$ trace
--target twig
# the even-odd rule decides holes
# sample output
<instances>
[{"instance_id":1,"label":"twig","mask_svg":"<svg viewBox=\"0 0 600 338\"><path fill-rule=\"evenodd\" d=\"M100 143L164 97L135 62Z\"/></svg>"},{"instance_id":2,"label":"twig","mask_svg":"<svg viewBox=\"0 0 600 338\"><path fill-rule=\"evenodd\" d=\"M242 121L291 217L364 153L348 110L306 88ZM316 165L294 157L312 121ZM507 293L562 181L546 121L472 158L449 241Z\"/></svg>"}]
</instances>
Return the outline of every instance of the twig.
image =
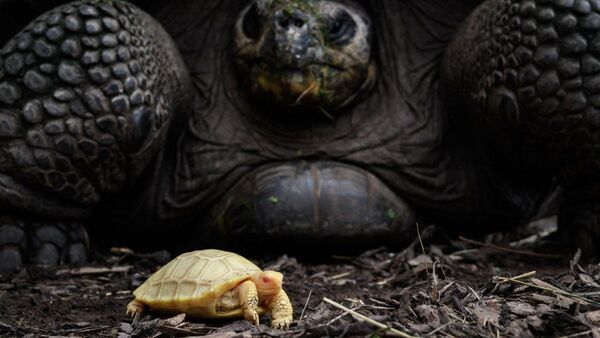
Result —
<instances>
[{"instance_id":1,"label":"twig","mask_svg":"<svg viewBox=\"0 0 600 338\"><path fill-rule=\"evenodd\" d=\"M301 321L302 322L305 311L307 307L312 294L312 288L309 292L308 296L305 303L300 315L300 317L298 321L297 326L300 326Z\"/></svg>"},{"instance_id":2,"label":"twig","mask_svg":"<svg viewBox=\"0 0 600 338\"><path fill-rule=\"evenodd\" d=\"M500 283L510 282L515 281L533 276L536 274L536 271L533 271L509 278L497 276L499 277L497 278L501 280Z\"/></svg>"},{"instance_id":3,"label":"twig","mask_svg":"<svg viewBox=\"0 0 600 338\"><path fill-rule=\"evenodd\" d=\"M83 267L79 268L71 269L60 270L56 272L56 275L70 274L75 276L80 275L93 274L120 273L126 273L134 267L130 265L125 266L118 266L107 268L109 267Z\"/></svg>"},{"instance_id":4,"label":"twig","mask_svg":"<svg viewBox=\"0 0 600 338\"><path fill-rule=\"evenodd\" d=\"M391 327L383 324L365 316L360 314L359 313L344 306L324 296L323 301L324 301L352 315L356 318L363 321L389 332L390 335L408 338L413 338L415 337Z\"/></svg>"},{"instance_id":5,"label":"twig","mask_svg":"<svg viewBox=\"0 0 600 338\"><path fill-rule=\"evenodd\" d=\"M451 321L444 324L430 332L424 335L426 336L430 336L444 329L455 322Z\"/></svg>"},{"instance_id":6,"label":"twig","mask_svg":"<svg viewBox=\"0 0 600 338\"><path fill-rule=\"evenodd\" d=\"M296 104L300 103L301 100L312 90L317 86L317 82L315 81L297 98L296 103Z\"/></svg>"},{"instance_id":7,"label":"twig","mask_svg":"<svg viewBox=\"0 0 600 338\"><path fill-rule=\"evenodd\" d=\"M473 293L471 294L474 294L478 301L481 301L481 298L473 288L469 285L467 285L468 289Z\"/></svg>"},{"instance_id":8,"label":"twig","mask_svg":"<svg viewBox=\"0 0 600 338\"><path fill-rule=\"evenodd\" d=\"M581 300L587 302L596 306L596 307L600 307L600 303L574 293L571 293L553 286L551 287L553 288L541 286L531 283L526 282L519 280L509 280L508 281L524 285L530 287L549 292L558 295L564 296Z\"/></svg>"},{"instance_id":9,"label":"twig","mask_svg":"<svg viewBox=\"0 0 600 338\"><path fill-rule=\"evenodd\" d=\"M346 272L339 274L335 275L331 277L325 278L328 280L334 280L342 278L350 275L351 273L352 275L352 271L350 272Z\"/></svg>"},{"instance_id":10,"label":"twig","mask_svg":"<svg viewBox=\"0 0 600 338\"><path fill-rule=\"evenodd\" d=\"M552 258L554 259L563 257L561 255L553 254L545 254L527 251L515 249L504 247L489 243L486 243L470 239L460 236L459 239L465 242L476 245L493 249L500 251L512 253L527 256L542 258Z\"/></svg>"},{"instance_id":11,"label":"twig","mask_svg":"<svg viewBox=\"0 0 600 338\"><path fill-rule=\"evenodd\" d=\"M581 332L569 335L563 336L558 337L560 338L571 338L575 337L586 336L594 332L594 330L589 330L587 331Z\"/></svg>"},{"instance_id":12,"label":"twig","mask_svg":"<svg viewBox=\"0 0 600 338\"><path fill-rule=\"evenodd\" d=\"M416 223L418 239L422 250L423 255L426 255L426 253L421 236L420 231L420 227L418 222ZM429 274L429 272L427 266L425 266L426 273Z\"/></svg>"},{"instance_id":13,"label":"twig","mask_svg":"<svg viewBox=\"0 0 600 338\"><path fill-rule=\"evenodd\" d=\"M438 288L439 281L436 272L436 266L439 262L437 260L433 263L432 268L431 291L431 299L433 303L437 304L440 300L440 296Z\"/></svg>"}]
</instances>

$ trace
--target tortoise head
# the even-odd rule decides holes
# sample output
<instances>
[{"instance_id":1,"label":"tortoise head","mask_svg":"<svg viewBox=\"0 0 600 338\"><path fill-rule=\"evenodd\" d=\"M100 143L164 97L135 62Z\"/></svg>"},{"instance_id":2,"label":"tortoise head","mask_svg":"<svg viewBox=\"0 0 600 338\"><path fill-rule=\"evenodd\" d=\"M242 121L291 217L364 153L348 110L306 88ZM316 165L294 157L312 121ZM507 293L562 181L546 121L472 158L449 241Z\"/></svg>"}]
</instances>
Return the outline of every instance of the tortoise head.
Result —
<instances>
[{"instance_id":1,"label":"tortoise head","mask_svg":"<svg viewBox=\"0 0 600 338\"><path fill-rule=\"evenodd\" d=\"M274 271L262 271L252 276L252 279L255 284L257 288L258 293L261 299L265 299L273 296L279 293L282 288L283 279L283 275L281 273Z\"/></svg>"},{"instance_id":2,"label":"tortoise head","mask_svg":"<svg viewBox=\"0 0 600 338\"><path fill-rule=\"evenodd\" d=\"M372 25L369 16L357 3L347 0L254 0L241 12L236 24L235 47L234 58L243 84L251 97L268 104L274 104L281 108L317 109L336 110L344 107L371 88L375 78L375 67L371 56L372 48Z\"/></svg>"}]
</instances>

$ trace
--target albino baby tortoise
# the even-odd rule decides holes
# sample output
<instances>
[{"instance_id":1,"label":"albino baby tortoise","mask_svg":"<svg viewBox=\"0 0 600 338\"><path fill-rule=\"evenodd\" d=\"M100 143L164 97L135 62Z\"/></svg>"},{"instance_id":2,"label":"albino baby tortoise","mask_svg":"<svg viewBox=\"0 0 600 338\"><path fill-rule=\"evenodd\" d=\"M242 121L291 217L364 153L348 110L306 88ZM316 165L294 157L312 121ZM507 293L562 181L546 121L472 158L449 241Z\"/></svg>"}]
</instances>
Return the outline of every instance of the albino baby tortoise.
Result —
<instances>
[{"instance_id":1,"label":"albino baby tortoise","mask_svg":"<svg viewBox=\"0 0 600 338\"><path fill-rule=\"evenodd\" d=\"M291 302L282 288L283 274L273 271L263 271L247 259L234 253L212 249L184 253L177 257L159 270L133 292L135 299L127 305L127 314L133 316L138 313L142 313L146 308L166 313L184 313L195 318L222 318L240 317L259 325L259 315L271 312L272 328L288 328L293 319L293 310Z\"/></svg>"}]
</instances>

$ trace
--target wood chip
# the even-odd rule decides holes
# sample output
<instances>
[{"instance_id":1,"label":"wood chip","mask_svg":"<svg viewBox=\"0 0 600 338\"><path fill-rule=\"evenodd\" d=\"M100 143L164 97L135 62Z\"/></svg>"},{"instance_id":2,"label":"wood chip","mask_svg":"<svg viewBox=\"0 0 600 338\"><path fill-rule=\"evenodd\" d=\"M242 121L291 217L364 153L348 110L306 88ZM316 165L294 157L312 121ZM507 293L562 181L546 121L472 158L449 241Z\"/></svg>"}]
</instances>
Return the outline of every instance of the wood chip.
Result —
<instances>
[{"instance_id":1,"label":"wood chip","mask_svg":"<svg viewBox=\"0 0 600 338\"><path fill-rule=\"evenodd\" d=\"M130 265L125 266L105 267L84 267L73 269L68 269L58 270L55 275L62 275L66 274L75 275L86 275L90 274L92 275L96 274L119 273L123 273L127 272L134 267Z\"/></svg>"},{"instance_id":2,"label":"wood chip","mask_svg":"<svg viewBox=\"0 0 600 338\"><path fill-rule=\"evenodd\" d=\"M512 313L517 315L526 317L529 316L536 314L536 312L535 308L531 305L527 303L519 301L511 301L506 303L509 309Z\"/></svg>"},{"instance_id":3,"label":"wood chip","mask_svg":"<svg viewBox=\"0 0 600 338\"><path fill-rule=\"evenodd\" d=\"M181 313L181 314L175 316L164 320L161 324L167 326L175 327L179 325L184 322L186 318L186 314L185 313Z\"/></svg>"},{"instance_id":4,"label":"wood chip","mask_svg":"<svg viewBox=\"0 0 600 338\"><path fill-rule=\"evenodd\" d=\"M490 324L497 326L499 325L500 311L494 306L490 306L477 302L469 304L471 309L471 313L475 316L479 324L485 327Z\"/></svg>"},{"instance_id":5,"label":"wood chip","mask_svg":"<svg viewBox=\"0 0 600 338\"><path fill-rule=\"evenodd\" d=\"M600 323L600 310L595 310L597 311L592 311L585 314L585 318L591 322L598 324Z\"/></svg>"},{"instance_id":6,"label":"wood chip","mask_svg":"<svg viewBox=\"0 0 600 338\"><path fill-rule=\"evenodd\" d=\"M590 276L586 274L580 273L579 276L580 280L589 286L592 287L600 288L600 284L599 284Z\"/></svg>"},{"instance_id":7,"label":"wood chip","mask_svg":"<svg viewBox=\"0 0 600 338\"><path fill-rule=\"evenodd\" d=\"M252 338L252 336L251 331L247 331L239 333L234 331L229 331L225 332L220 332L212 334L205 335L199 336L190 336L186 338L201 338L199 337L206 338Z\"/></svg>"}]
</instances>

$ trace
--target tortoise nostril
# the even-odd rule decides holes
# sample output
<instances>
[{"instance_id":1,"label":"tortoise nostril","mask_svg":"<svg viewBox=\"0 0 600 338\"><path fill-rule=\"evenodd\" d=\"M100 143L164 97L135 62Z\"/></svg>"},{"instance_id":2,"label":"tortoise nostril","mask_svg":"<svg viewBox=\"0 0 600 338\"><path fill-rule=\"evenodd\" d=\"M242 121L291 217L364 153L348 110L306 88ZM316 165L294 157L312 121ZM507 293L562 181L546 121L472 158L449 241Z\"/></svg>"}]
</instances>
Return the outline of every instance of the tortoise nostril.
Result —
<instances>
[{"instance_id":1,"label":"tortoise nostril","mask_svg":"<svg viewBox=\"0 0 600 338\"><path fill-rule=\"evenodd\" d=\"M289 25L289 21L287 17L283 17L278 20L278 22L279 26L283 28L287 28Z\"/></svg>"},{"instance_id":2,"label":"tortoise nostril","mask_svg":"<svg viewBox=\"0 0 600 338\"><path fill-rule=\"evenodd\" d=\"M305 27L307 23L306 16L305 14L299 11L295 11L291 13L281 11L275 15L275 24L278 28L283 29L287 29L291 27L294 28L299 28L301 29Z\"/></svg>"}]
</instances>

